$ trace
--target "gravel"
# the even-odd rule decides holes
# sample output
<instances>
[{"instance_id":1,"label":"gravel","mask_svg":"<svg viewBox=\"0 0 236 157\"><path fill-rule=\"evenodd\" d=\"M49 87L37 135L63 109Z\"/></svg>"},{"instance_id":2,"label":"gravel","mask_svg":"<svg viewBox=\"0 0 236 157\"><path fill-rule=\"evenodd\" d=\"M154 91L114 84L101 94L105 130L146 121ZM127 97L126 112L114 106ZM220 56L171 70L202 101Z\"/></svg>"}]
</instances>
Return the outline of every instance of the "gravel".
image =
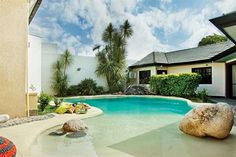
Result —
<instances>
[{"instance_id":1,"label":"gravel","mask_svg":"<svg viewBox=\"0 0 236 157\"><path fill-rule=\"evenodd\" d=\"M11 119L4 123L0 123L0 128L4 128L17 125L28 123L36 121L39 121L49 119L55 117L55 115L53 114L46 114L48 115L34 116L29 117L17 118Z\"/></svg>"}]
</instances>

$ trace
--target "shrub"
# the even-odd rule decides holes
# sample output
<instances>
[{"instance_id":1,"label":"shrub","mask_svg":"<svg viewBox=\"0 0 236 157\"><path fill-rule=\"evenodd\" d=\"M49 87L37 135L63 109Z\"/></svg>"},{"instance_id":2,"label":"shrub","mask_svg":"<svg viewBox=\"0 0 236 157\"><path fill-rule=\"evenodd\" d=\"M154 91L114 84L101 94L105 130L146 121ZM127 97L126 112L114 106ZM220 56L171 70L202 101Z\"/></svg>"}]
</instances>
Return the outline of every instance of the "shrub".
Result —
<instances>
[{"instance_id":1,"label":"shrub","mask_svg":"<svg viewBox=\"0 0 236 157\"><path fill-rule=\"evenodd\" d=\"M208 93L206 89L204 89L200 91L197 91L196 95L198 99L199 98L204 102L208 102L209 98L208 97Z\"/></svg>"},{"instance_id":2,"label":"shrub","mask_svg":"<svg viewBox=\"0 0 236 157\"><path fill-rule=\"evenodd\" d=\"M67 93L68 96L84 95L88 95L103 94L104 92L104 88L101 86L97 86L97 84L93 79L89 78L87 79L85 79L81 81L78 85L73 85L68 88Z\"/></svg>"},{"instance_id":3,"label":"shrub","mask_svg":"<svg viewBox=\"0 0 236 157\"><path fill-rule=\"evenodd\" d=\"M80 95L80 90L78 85L74 85L70 86L67 90L67 96L73 96Z\"/></svg>"},{"instance_id":4,"label":"shrub","mask_svg":"<svg viewBox=\"0 0 236 157\"><path fill-rule=\"evenodd\" d=\"M78 85L81 90L81 92L80 90L81 95L92 95L96 94L97 83L92 79L89 78L87 79L82 80L80 84Z\"/></svg>"},{"instance_id":5,"label":"shrub","mask_svg":"<svg viewBox=\"0 0 236 157\"><path fill-rule=\"evenodd\" d=\"M39 103L39 109L43 112L47 105L48 105L52 98L51 96L43 92L40 94L38 101Z\"/></svg>"},{"instance_id":6,"label":"shrub","mask_svg":"<svg viewBox=\"0 0 236 157\"><path fill-rule=\"evenodd\" d=\"M64 100L59 98L55 98L53 99L56 106L56 107L60 106L63 101Z\"/></svg>"},{"instance_id":7,"label":"shrub","mask_svg":"<svg viewBox=\"0 0 236 157\"><path fill-rule=\"evenodd\" d=\"M199 84L201 77L199 74L193 73L184 73L180 74L175 74L159 75L155 75L151 77L150 82L150 87L152 93L160 95L176 96L187 97L194 96L195 94L195 92Z\"/></svg>"},{"instance_id":8,"label":"shrub","mask_svg":"<svg viewBox=\"0 0 236 157\"><path fill-rule=\"evenodd\" d=\"M105 92L103 87L101 86L97 86L95 90L96 94L104 94Z\"/></svg>"}]
</instances>

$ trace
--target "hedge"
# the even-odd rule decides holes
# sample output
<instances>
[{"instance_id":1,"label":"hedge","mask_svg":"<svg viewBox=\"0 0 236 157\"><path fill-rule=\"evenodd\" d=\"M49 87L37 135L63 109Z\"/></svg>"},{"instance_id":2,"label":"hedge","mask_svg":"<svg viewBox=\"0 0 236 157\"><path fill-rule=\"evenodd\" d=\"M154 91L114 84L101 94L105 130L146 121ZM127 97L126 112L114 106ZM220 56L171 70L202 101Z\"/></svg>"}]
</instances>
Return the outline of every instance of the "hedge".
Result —
<instances>
[{"instance_id":1,"label":"hedge","mask_svg":"<svg viewBox=\"0 0 236 157\"><path fill-rule=\"evenodd\" d=\"M199 74L195 73L183 73L181 74L175 74L159 75L155 75L151 77L150 82L150 90L155 94L160 95L171 96L190 97L195 95L195 92L200 82L201 77Z\"/></svg>"}]
</instances>

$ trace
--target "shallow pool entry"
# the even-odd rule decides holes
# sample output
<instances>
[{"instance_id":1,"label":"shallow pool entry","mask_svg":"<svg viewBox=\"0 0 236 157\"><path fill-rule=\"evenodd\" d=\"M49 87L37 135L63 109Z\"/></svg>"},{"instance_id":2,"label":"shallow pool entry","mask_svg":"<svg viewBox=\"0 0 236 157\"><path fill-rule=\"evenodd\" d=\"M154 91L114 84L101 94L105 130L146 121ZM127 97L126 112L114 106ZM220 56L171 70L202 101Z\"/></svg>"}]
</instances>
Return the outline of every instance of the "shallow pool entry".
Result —
<instances>
[{"instance_id":1,"label":"shallow pool entry","mask_svg":"<svg viewBox=\"0 0 236 157\"><path fill-rule=\"evenodd\" d=\"M183 100L179 100L163 98L148 98L132 97L130 98L92 99L69 99L68 102L85 102L93 106L100 108L104 111L104 114L96 117L85 119L84 121L88 126L87 136L76 138L69 138L65 135L57 137L47 135L51 132L61 128L60 126L49 129L39 136L32 147L31 151L34 157L88 157L170 157L174 156L189 157L207 157L211 156L218 157L232 157L235 155L236 145L236 140L234 135L230 138L223 141L218 141L211 139L204 139L192 137L184 134L178 129L178 123L184 117L182 116L192 108ZM223 154L219 151L223 150Z\"/></svg>"}]
</instances>

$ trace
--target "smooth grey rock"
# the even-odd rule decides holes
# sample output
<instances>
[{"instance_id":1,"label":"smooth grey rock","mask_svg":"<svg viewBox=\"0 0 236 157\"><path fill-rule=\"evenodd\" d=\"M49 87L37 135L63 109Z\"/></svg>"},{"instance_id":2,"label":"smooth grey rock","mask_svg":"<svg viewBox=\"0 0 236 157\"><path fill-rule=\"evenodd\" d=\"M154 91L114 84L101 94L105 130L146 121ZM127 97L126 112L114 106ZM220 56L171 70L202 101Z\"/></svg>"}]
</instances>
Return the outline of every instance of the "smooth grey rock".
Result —
<instances>
[{"instance_id":1,"label":"smooth grey rock","mask_svg":"<svg viewBox=\"0 0 236 157\"><path fill-rule=\"evenodd\" d=\"M128 95L148 95L149 93L149 91L147 87L143 85L131 85L125 90L125 94Z\"/></svg>"}]
</instances>

